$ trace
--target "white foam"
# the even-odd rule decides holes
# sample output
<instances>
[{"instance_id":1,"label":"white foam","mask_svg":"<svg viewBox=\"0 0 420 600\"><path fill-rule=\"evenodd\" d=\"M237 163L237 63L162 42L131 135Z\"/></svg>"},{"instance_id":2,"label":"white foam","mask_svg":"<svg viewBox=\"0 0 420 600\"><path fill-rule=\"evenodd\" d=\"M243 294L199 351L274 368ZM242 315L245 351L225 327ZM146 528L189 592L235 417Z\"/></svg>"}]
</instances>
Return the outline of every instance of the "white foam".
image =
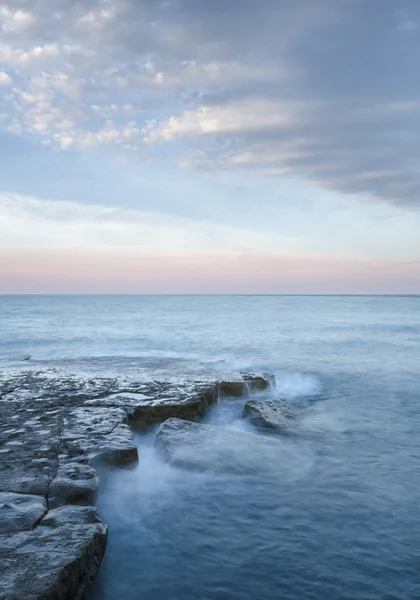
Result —
<instances>
[{"instance_id":1,"label":"white foam","mask_svg":"<svg viewBox=\"0 0 420 600\"><path fill-rule=\"evenodd\" d=\"M278 395L287 399L295 399L295 398L311 396L320 394L322 389L321 381L315 375L298 372L286 372L284 371L276 373L276 391Z\"/></svg>"}]
</instances>

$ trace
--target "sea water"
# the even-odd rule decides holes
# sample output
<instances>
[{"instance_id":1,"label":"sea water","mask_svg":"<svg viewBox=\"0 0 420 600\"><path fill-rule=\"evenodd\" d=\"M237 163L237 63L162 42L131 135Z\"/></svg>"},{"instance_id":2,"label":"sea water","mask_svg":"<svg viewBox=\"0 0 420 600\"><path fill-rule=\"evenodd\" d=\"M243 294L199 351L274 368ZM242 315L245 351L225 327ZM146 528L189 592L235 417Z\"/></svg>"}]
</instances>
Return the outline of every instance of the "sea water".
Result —
<instances>
[{"instance_id":1,"label":"sea water","mask_svg":"<svg viewBox=\"0 0 420 600\"><path fill-rule=\"evenodd\" d=\"M289 599L294 600L417 600L420 593L420 297L222 296L1 296L0 301L0 368L3 377L22 369L50 370L84 376L101 375L135 379L165 379L181 384L184 379L208 379L239 370L275 373L278 386L261 396L262 400L281 398L290 404L297 415L295 435L278 438L274 454L261 456L261 470L246 476L218 473L194 473L167 465L154 448L154 430L137 437L140 461L134 468L103 472L98 506L110 532L107 552L91 594L92 600L136 599L219 600ZM221 401L204 420L217 427L261 435L240 419L245 399ZM237 449L228 448L234 460Z\"/></svg>"}]
</instances>

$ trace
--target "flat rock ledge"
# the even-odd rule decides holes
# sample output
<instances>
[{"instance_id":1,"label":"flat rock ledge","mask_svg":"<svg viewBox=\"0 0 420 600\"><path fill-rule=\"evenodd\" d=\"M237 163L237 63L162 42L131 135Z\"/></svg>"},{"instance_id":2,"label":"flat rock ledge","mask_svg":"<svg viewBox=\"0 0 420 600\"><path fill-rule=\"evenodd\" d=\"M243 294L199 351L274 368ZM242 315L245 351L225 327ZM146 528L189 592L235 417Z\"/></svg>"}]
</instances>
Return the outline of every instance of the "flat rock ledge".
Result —
<instances>
[{"instance_id":1,"label":"flat rock ledge","mask_svg":"<svg viewBox=\"0 0 420 600\"><path fill-rule=\"evenodd\" d=\"M248 395L250 389L264 390L272 383L264 377L244 376L233 382L187 382L182 387L168 382L124 382L109 378L82 379L57 370L41 371L28 370L9 375L0 372L0 600L83 600L104 556L107 540L107 529L94 506L99 484L97 465L128 466L139 461L132 429L142 429L169 420L183 423L200 420L221 395L233 396Z\"/></svg>"},{"instance_id":2,"label":"flat rock ledge","mask_svg":"<svg viewBox=\"0 0 420 600\"><path fill-rule=\"evenodd\" d=\"M295 420L295 416L289 406L284 402L280 400L274 401L269 401L251 400L246 403L243 412L242 417L249 420L252 424L258 427L273 430L279 433L287 434L291 433Z\"/></svg>"}]
</instances>

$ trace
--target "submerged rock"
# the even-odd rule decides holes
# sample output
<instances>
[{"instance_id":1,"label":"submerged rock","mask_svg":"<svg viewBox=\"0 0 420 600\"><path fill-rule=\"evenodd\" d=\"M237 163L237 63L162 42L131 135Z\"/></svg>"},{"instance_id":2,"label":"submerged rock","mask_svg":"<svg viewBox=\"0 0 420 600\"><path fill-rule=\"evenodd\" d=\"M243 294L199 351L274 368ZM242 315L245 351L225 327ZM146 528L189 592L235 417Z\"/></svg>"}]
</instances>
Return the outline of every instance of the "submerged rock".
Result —
<instances>
[{"instance_id":1,"label":"submerged rock","mask_svg":"<svg viewBox=\"0 0 420 600\"><path fill-rule=\"evenodd\" d=\"M176 466L194 470L232 473L237 474L256 474L262 471L275 471L282 458L282 447L275 438L269 438L239 431L222 429L215 426L198 424L178 419L171 418L161 425L156 435L156 444L168 462Z\"/></svg>"},{"instance_id":2,"label":"submerged rock","mask_svg":"<svg viewBox=\"0 0 420 600\"><path fill-rule=\"evenodd\" d=\"M283 433L289 433L290 429L293 424L295 417L289 406L285 403L281 401L267 401L251 400L246 403L244 409L242 417L249 419L250 422L259 427L271 429L279 431Z\"/></svg>"},{"instance_id":3,"label":"submerged rock","mask_svg":"<svg viewBox=\"0 0 420 600\"><path fill-rule=\"evenodd\" d=\"M47 503L45 498L41 496L2 492L0 495L0 534L29 530L33 528L36 523L40 521L47 511Z\"/></svg>"}]
</instances>

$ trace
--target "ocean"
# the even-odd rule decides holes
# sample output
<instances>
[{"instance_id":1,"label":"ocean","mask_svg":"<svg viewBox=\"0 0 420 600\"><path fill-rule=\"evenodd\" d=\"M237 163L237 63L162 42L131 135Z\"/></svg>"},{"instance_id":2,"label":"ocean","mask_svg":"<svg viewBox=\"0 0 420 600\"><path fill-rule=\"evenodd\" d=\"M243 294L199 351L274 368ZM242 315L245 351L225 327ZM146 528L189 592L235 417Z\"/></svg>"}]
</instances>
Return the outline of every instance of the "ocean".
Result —
<instances>
[{"instance_id":1,"label":"ocean","mask_svg":"<svg viewBox=\"0 0 420 600\"><path fill-rule=\"evenodd\" d=\"M168 466L154 448L154 431L137 435L140 461L134 468L103 472L98 507L109 528L108 550L90 596L91 600L167 600L263 600L417 600L420 593L420 296L0 296L0 374L3 379L25 369L86 377L101 376L141 380L167 380L181 386L184 381L213 379L241 371L275 374L277 385L260 396L262 400L284 399L297 415L296 434L279 438L281 452L262 464L260 473L244 476L216 473L196 473ZM246 398L221 401L204 420L221 428L242 430L247 427L240 417Z\"/></svg>"}]
</instances>

